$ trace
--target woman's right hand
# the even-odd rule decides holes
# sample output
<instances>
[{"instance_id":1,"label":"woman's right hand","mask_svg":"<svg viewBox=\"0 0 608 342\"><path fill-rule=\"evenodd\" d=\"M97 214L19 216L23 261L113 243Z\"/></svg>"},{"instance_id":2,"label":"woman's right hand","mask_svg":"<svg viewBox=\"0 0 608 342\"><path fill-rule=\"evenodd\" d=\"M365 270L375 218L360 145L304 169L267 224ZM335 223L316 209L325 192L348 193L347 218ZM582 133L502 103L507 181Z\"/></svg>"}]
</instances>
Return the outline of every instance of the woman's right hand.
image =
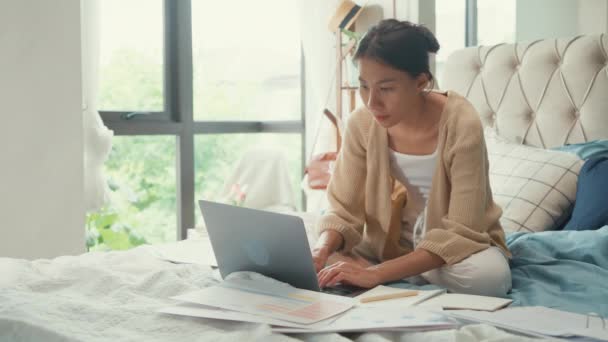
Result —
<instances>
[{"instance_id":1,"label":"woman's right hand","mask_svg":"<svg viewBox=\"0 0 608 342\"><path fill-rule=\"evenodd\" d=\"M330 254L328 246L322 246L318 247L315 247L312 251L312 257L316 272L318 273L324 268L326 264Z\"/></svg>"}]
</instances>

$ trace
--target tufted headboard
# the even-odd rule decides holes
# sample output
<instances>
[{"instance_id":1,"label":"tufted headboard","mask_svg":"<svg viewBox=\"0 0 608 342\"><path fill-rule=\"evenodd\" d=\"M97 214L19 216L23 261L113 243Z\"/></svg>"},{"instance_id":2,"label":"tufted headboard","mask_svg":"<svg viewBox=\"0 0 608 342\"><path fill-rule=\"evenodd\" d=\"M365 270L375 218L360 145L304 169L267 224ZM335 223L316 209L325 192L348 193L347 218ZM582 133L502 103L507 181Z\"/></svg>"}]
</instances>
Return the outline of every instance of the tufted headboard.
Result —
<instances>
[{"instance_id":1,"label":"tufted headboard","mask_svg":"<svg viewBox=\"0 0 608 342\"><path fill-rule=\"evenodd\" d=\"M546 148L598 139L608 139L608 34L602 34L563 39L554 39L520 43L466 48L455 52L447 59L441 89L456 91L469 99L477 109L485 126L494 127L499 135L517 143Z\"/></svg>"}]
</instances>

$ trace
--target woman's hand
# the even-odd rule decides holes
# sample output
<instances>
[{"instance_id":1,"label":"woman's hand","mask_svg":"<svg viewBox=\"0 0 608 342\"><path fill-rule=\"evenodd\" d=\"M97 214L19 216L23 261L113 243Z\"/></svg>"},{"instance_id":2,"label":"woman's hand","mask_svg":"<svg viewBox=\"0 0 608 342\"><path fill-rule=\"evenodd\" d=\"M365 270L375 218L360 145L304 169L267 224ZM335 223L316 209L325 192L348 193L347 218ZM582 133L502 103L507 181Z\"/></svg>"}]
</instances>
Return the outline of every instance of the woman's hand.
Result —
<instances>
[{"instance_id":1,"label":"woman's hand","mask_svg":"<svg viewBox=\"0 0 608 342\"><path fill-rule=\"evenodd\" d=\"M323 288L329 286L334 286L338 283L353 285L364 288L371 288L383 283L379 273L375 267L364 267L356 263L348 262L338 262L318 272L319 287Z\"/></svg>"},{"instance_id":2,"label":"woman's hand","mask_svg":"<svg viewBox=\"0 0 608 342\"><path fill-rule=\"evenodd\" d=\"M313 249L312 254L313 261L315 268L316 272L318 273L324 268L326 264L330 254L329 249L329 247L325 246L321 246Z\"/></svg>"}]
</instances>

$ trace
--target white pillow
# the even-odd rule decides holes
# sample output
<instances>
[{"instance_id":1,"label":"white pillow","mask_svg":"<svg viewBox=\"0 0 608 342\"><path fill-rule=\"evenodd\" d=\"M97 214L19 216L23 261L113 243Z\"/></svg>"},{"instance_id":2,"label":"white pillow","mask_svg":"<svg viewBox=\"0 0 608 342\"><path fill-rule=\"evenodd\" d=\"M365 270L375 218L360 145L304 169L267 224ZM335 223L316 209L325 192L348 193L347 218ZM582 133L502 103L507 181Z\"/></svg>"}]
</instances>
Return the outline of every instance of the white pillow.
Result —
<instances>
[{"instance_id":1,"label":"white pillow","mask_svg":"<svg viewBox=\"0 0 608 342\"><path fill-rule=\"evenodd\" d=\"M505 231L510 232L518 231L529 232L535 232L556 229L560 227L569 216L573 208L576 192L578 175L584 161L574 154L558 151L548 150L510 143L495 137L490 136L486 138L489 160L490 183L495 202L503 208L503 214L500 220Z\"/></svg>"}]
</instances>

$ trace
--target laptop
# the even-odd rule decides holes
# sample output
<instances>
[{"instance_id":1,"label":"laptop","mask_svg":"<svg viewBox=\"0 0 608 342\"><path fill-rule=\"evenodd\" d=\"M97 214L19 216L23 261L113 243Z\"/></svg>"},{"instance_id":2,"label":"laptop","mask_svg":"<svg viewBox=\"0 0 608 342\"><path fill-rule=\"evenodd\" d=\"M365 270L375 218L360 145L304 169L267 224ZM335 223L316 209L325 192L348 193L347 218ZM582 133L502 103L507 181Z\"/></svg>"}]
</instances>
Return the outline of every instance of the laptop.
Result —
<instances>
[{"instance_id":1,"label":"laptop","mask_svg":"<svg viewBox=\"0 0 608 342\"><path fill-rule=\"evenodd\" d=\"M199 204L222 279L234 272L245 271L256 272L286 283L298 288L316 291L320 291L316 272L303 221L300 217L201 200ZM339 286L332 289L323 289L324 292L342 295L355 295L361 292L359 287Z\"/></svg>"}]
</instances>

